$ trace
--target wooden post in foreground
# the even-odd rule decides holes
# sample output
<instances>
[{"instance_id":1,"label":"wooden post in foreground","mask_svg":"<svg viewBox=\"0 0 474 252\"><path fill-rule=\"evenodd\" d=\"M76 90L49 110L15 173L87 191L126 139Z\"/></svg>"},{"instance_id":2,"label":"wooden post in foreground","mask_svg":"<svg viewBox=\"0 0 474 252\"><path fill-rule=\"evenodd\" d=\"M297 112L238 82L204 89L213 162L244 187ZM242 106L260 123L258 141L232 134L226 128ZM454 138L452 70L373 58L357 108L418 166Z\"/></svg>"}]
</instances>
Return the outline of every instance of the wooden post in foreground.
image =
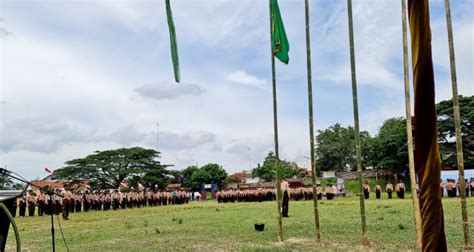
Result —
<instances>
[{"instance_id":1,"label":"wooden post in foreground","mask_svg":"<svg viewBox=\"0 0 474 252\"><path fill-rule=\"evenodd\" d=\"M406 5L405 0L401 0L402 6L402 19L403 41L404 75L405 100L406 114L406 120L408 148L409 165L410 179L411 184L412 196L413 211L415 223L416 233L416 245L419 250L422 246L422 240L421 217L418 196L416 192L416 178L414 161L413 138L412 134L411 107L410 97L409 76L408 57L407 34L407 28Z\"/></svg>"},{"instance_id":2,"label":"wooden post in foreground","mask_svg":"<svg viewBox=\"0 0 474 252\"><path fill-rule=\"evenodd\" d=\"M275 156L276 160L275 164L276 172L276 194L277 198L278 220L278 241L283 241L282 216L281 208L281 204L282 194L281 196L280 174L279 161L280 163L279 154L278 127L277 108L276 82L275 71L275 57L271 48L271 53L272 75L272 79L273 101L273 106L274 128L274 134ZM271 0L269 0L270 20L270 37L272 40L272 4Z\"/></svg>"},{"instance_id":3,"label":"wooden post in foreground","mask_svg":"<svg viewBox=\"0 0 474 252\"><path fill-rule=\"evenodd\" d=\"M319 215L317 198L316 185L316 174L317 170L315 154L315 146L313 116L313 109L312 86L312 79L311 60L310 37L309 14L309 7L308 0L305 0L305 13L306 35L306 40L307 62L307 69L308 91L308 100L309 122L310 144L311 161L312 175L312 179L313 187L312 185L313 195L313 203L315 226L315 232L316 240L319 244L320 240L320 232Z\"/></svg>"},{"instance_id":4,"label":"wooden post in foreground","mask_svg":"<svg viewBox=\"0 0 474 252\"><path fill-rule=\"evenodd\" d=\"M463 159L463 153L462 140L461 135L459 99L458 95L457 82L453 37L451 17L450 6L449 0L445 0L446 18L447 22L448 38L449 49L450 63L452 86L453 100L453 109L455 129L456 138L457 160L457 166L459 174L459 181L460 187L459 192L461 200L461 208L463 225L464 239L464 245L467 250L470 246L469 233L469 226L467 208L465 190L464 164Z\"/></svg>"},{"instance_id":5,"label":"wooden post in foreground","mask_svg":"<svg viewBox=\"0 0 474 252\"><path fill-rule=\"evenodd\" d=\"M361 151L361 146L359 124L358 105L356 77L355 61L354 44L353 28L352 13L352 0L347 0L348 13L349 31L350 53L352 84L353 105L354 115L355 141L356 154L357 164L357 172L359 183L360 209L361 220L361 224L363 240L363 245L369 245L366 221L365 206L363 188L362 168Z\"/></svg>"}]
</instances>

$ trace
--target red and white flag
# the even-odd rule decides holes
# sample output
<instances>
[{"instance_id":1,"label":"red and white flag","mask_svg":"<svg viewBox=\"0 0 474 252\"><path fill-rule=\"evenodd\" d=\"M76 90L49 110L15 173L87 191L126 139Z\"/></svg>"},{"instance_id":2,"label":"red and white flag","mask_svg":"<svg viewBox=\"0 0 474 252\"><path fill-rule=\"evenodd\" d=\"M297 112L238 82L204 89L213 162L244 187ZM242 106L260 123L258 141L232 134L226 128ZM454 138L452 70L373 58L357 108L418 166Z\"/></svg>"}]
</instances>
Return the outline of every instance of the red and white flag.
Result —
<instances>
[{"instance_id":1,"label":"red and white flag","mask_svg":"<svg viewBox=\"0 0 474 252\"><path fill-rule=\"evenodd\" d=\"M46 167L44 169L45 174L46 173L52 174L52 171L50 170Z\"/></svg>"}]
</instances>

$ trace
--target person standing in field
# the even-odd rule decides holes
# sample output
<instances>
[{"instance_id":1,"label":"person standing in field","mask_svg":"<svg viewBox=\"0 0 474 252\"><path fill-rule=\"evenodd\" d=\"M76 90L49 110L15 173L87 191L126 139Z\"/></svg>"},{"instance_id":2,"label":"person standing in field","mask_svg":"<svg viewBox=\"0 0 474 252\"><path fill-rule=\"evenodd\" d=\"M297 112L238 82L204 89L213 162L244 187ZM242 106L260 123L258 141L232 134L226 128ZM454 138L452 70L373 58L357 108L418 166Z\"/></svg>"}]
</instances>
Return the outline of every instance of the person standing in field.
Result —
<instances>
[{"instance_id":1,"label":"person standing in field","mask_svg":"<svg viewBox=\"0 0 474 252\"><path fill-rule=\"evenodd\" d=\"M382 188L378 182L375 187L376 199L380 199L381 195L381 192Z\"/></svg>"},{"instance_id":2,"label":"person standing in field","mask_svg":"<svg viewBox=\"0 0 474 252\"><path fill-rule=\"evenodd\" d=\"M471 196L474 196L474 178L471 178L470 181L470 188Z\"/></svg>"},{"instance_id":3,"label":"person standing in field","mask_svg":"<svg viewBox=\"0 0 474 252\"><path fill-rule=\"evenodd\" d=\"M363 186L364 197L365 199L369 199L370 193L370 187L367 181L366 181L364 185Z\"/></svg>"},{"instance_id":4,"label":"person standing in field","mask_svg":"<svg viewBox=\"0 0 474 252\"><path fill-rule=\"evenodd\" d=\"M285 217L290 217L288 216L289 204L289 185L286 179L282 178L281 183L281 190L283 195L282 210L282 216Z\"/></svg>"},{"instance_id":5,"label":"person standing in field","mask_svg":"<svg viewBox=\"0 0 474 252\"><path fill-rule=\"evenodd\" d=\"M31 216L29 217L34 216L36 205L36 198L35 194L31 191L30 190L27 197L27 201L28 215Z\"/></svg>"},{"instance_id":6,"label":"person standing in field","mask_svg":"<svg viewBox=\"0 0 474 252\"><path fill-rule=\"evenodd\" d=\"M22 196L18 198L17 202L19 203L17 204L19 208L19 215L22 219L23 218L25 217L26 209L26 197L23 193Z\"/></svg>"},{"instance_id":7,"label":"person standing in field","mask_svg":"<svg viewBox=\"0 0 474 252\"><path fill-rule=\"evenodd\" d=\"M329 201L330 200L334 199L335 194L335 190L332 184L328 184L326 188L326 197Z\"/></svg>"},{"instance_id":8,"label":"person standing in field","mask_svg":"<svg viewBox=\"0 0 474 252\"><path fill-rule=\"evenodd\" d=\"M387 196L388 194L388 199L392 199L392 195L394 188L393 189L393 184L389 181L386 186Z\"/></svg>"},{"instance_id":9,"label":"person standing in field","mask_svg":"<svg viewBox=\"0 0 474 252\"><path fill-rule=\"evenodd\" d=\"M41 191L37 198L38 210L38 216L42 216L44 215L45 199L45 194L42 192Z\"/></svg>"},{"instance_id":10,"label":"person standing in field","mask_svg":"<svg viewBox=\"0 0 474 252\"><path fill-rule=\"evenodd\" d=\"M400 199L404 199L405 189L405 184L400 180L398 184L396 185L397 197Z\"/></svg>"},{"instance_id":11,"label":"person standing in field","mask_svg":"<svg viewBox=\"0 0 474 252\"><path fill-rule=\"evenodd\" d=\"M451 179L447 179L447 182L445 188L446 186L446 189L448 197L453 197L453 189L454 185Z\"/></svg>"},{"instance_id":12,"label":"person standing in field","mask_svg":"<svg viewBox=\"0 0 474 252\"><path fill-rule=\"evenodd\" d=\"M81 212L82 203L82 199L83 197L81 193L74 195L75 205L75 212L77 213Z\"/></svg>"},{"instance_id":13,"label":"person standing in field","mask_svg":"<svg viewBox=\"0 0 474 252\"><path fill-rule=\"evenodd\" d=\"M62 192L63 198L63 203L62 216L64 220L69 220L69 216L70 208L69 206L73 198L72 192L68 191L69 190L64 190L63 194Z\"/></svg>"},{"instance_id":14,"label":"person standing in field","mask_svg":"<svg viewBox=\"0 0 474 252\"><path fill-rule=\"evenodd\" d=\"M317 200L321 200L322 198L322 193L323 195L322 191L322 187L321 184L317 184L316 188L317 194Z\"/></svg>"},{"instance_id":15,"label":"person standing in field","mask_svg":"<svg viewBox=\"0 0 474 252\"><path fill-rule=\"evenodd\" d=\"M452 181L453 183L452 194L453 196L451 197L455 197L457 196L457 192L459 188L459 184L460 183L456 182L457 181L453 179Z\"/></svg>"}]
</instances>

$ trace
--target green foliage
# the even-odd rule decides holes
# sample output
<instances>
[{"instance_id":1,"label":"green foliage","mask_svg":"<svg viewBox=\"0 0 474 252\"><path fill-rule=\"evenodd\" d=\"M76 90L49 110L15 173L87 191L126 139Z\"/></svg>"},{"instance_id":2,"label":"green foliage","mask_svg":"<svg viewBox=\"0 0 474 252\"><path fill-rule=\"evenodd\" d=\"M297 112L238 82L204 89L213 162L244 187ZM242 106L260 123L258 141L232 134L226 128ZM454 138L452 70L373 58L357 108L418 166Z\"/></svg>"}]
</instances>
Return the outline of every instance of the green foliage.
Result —
<instances>
[{"instance_id":1,"label":"green foliage","mask_svg":"<svg viewBox=\"0 0 474 252\"><path fill-rule=\"evenodd\" d=\"M377 137L374 137L369 148L372 149L372 153L375 153L371 160L375 164L374 168L389 169L396 171L402 171L408 168L408 148L407 141L406 120L403 118L390 118L384 122L380 129Z\"/></svg>"},{"instance_id":2,"label":"green foliage","mask_svg":"<svg viewBox=\"0 0 474 252\"><path fill-rule=\"evenodd\" d=\"M276 157L273 152L269 152L264 161L262 165L258 164L256 168L252 169L252 177L258 177L263 180L267 182L272 181L276 176L276 167L275 163L276 161ZM279 165L280 177L292 178L293 177L305 177L304 170L298 168L296 163L286 160L280 160Z\"/></svg>"},{"instance_id":3,"label":"green foliage","mask_svg":"<svg viewBox=\"0 0 474 252\"><path fill-rule=\"evenodd\" d=\"M145 183L163 184L164 175L166 171L165 167L158 162L159 154L157 151L150 149L144 149L140 147L135 147L131 148L124 148L113 150L97 151L93 154L89 155L84 158L75 159L66 162L66 167L59 169L54 172L54 177L76 181L88 180L94 186L98 188L118 188L121 182L126 179L130 179L134 181L143 179Z\"/></svg>"},{"instance_id":4,"label":"green foliage","mask_svg":"<svg viewBox=\"0 0 474 252\"><path fill-rule=\"evenodd\" d=\"M241 181L242 180L235 178L231 177L227 177L223 180L223 184L236 183L240 183Z\"/></svg>"},{"instance_id":5,"label":"green foliage","mask_svg":"<svg viewBox=\"0 0 474 252\"><path fill-rule=\"evenodd\" d=\"M440 147L443 163L452 167L456 168L457 166L456 144L454 124L453 104L452 100L446 100L437 104L438 124L438 140L440 144ZM465 168L474 168L474 96L464 97L459 95L459 100L461 123L462 140L464 163Z\"/></svg>"},{"instance_id":6,"label":"green foliage","mask_svg":"<svg viewBox=\"0 0 474 252\"><path fill-rule=\"evenodd\" d=\"M76 214L72 213L69 221L61 223L70 251L154 251L159 250L182 251L193 251L197 250L210 251L220 250L229 251L367 251L416 251L415 242L416 237L413 217L412 202L408 195L404 200L394 199L388 200L384 192L381 200L376 200L371 192L371 198L365 201L369 238L372 244L368 247L361 246L359 197L339 197L332 201L322 200L319 209L321 220L322 244L316 244L314 238L314 218L312 201L290 201L290 218L284 220L284 233L287 240L283 243L275 243L278 226L275 202L219 204L215 201L211 201L181 205L138 208L114 211L97 211ZM23 247L38 251L51 251L49 218L45 217L17 218L16 222L19 229ZM459 198L443 198L445 233L450 250L459 251L463 250L462 220L459 209ZM15 251L15 235L9 234L5 251ZM474 197L467 197L468 215L474 217ZM265 223L265 231L258 233L253 230L256 222ZM67 251L63 242L56 242L57 251ZM149 221L148 227L142 225L144 219ZM129 223L128 230L123 223ZM178 225L179 219L183 220L182 224ZM404 229L398 228L400 223ZM216 207L222 211L216 212ZM470 221L470 228L474 227Z\"/></svg>"},{"instance_id":7,"label":"green foliage","mask_svg":"<svg viewBox=\"0 0 474 252\"><path fill-rule=\"evenodd\" d=\"M182 182L180 180L181 175L182 175L181 171L177 170L169 170L167 173L172 176L174 177L169 178L168 181L170 183L178 183Z\"/></svg>"},{"instance_id":8,"label":"green foliage","mask_svg":"<svg viewBox=\"0 0 474 252\"><path fill-rule=\"evenodd\" d=\"M215 183L218 187L222 186L223 182L227 177L227 172L220 165L213 163L209 163L199 168L195 166L190 166L181 171L181 175L184 177L183 182L183 186L189 188L194 191L199 191L201 184L208 184Z\"/></svg>"},{"instance_id":9,"label":"green foliage","mask_svg":"<svg viewBox=\"0 0 474 252\"><path fill-rule=\"evenodd\" d=\"M376 136L372 137L365 131L361 132L363 167L371 167L375 169L389 169L396 172L400 172L407 169L408 165L408 153L406 123L405 118L390 118L384 122ZM318 165L321 171L330 170L340 171L350 169L355 170L355 155L354 130L352 127L343 128L340 124L336 124L324 130L320 130L316 140L318 146L317 151ZM448 100L437 103L438 121L438 138L440 145L442 159L444 164L456 168L457 164L456 155L456 149L453 108L452 100ZM462 130L464 163L466 169L474 168L474 96L466 97L460 96L461 132Z\"/></svg>"},{"instance_id":10,"label":"green foliage","mask_svg":"<svg viewBox=\"0 0 474 252\"><path fill-rule=\"evenodd\" d=\"M355 143L355 131L353 127L343 127L339 124L335 124L327 129L318 131L318 135L316 139L317 143L317 157L318 167L323 171L332 170L337 171L356 170ZM367 154L368 144L370 140L370 136L368 132L364 131L360 132L363 160L367 159Z\"/></svg>"},{"instance_id":11,"label":"green foliage","mask_svg":"<svg viewBox=\"0 0 474 252\"><path fill-rule=\"evenodd\" d=\"M193 181L192 178L193 173L198 170L199 170L199 167L195 166L188 166L188 167L182 170L181 173L181 174L183 177L182 185L187 188L189 188L195 191L199 190L199 186L200 186L197 181Z\"/></svg>"}]
</instances>

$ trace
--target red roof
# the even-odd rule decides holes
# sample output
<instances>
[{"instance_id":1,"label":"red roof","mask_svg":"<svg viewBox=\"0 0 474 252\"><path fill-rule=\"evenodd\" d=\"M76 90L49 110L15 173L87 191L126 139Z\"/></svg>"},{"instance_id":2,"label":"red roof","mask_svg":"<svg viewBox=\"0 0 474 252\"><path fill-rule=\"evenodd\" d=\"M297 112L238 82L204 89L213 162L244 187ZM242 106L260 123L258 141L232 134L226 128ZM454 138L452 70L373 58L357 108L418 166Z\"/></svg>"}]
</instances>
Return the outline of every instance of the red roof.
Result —
<instances>
[{"instance_id":1,"label":"red roof","mask_svg":"<svg viewBox=\"0 0 474 252\"><path fill-rule=\"evenodd\" d=\"M235 173L229 176L229 177L241 180L241 179L250 178L251 178L251 174L245 173L239 172L241 173Z\"/></svg>"},{"instance_id":2,"label":"red roof","mask_svg":"<svg viewBox=\"0 0 474 252\"><path fill-rule=\"evenodd\" d=\"M37 181L31 181L32 186L39 188L45 187L47 186L53 188L64 188L64 182L55 182Z\"/></svg>"}]
</instances>

